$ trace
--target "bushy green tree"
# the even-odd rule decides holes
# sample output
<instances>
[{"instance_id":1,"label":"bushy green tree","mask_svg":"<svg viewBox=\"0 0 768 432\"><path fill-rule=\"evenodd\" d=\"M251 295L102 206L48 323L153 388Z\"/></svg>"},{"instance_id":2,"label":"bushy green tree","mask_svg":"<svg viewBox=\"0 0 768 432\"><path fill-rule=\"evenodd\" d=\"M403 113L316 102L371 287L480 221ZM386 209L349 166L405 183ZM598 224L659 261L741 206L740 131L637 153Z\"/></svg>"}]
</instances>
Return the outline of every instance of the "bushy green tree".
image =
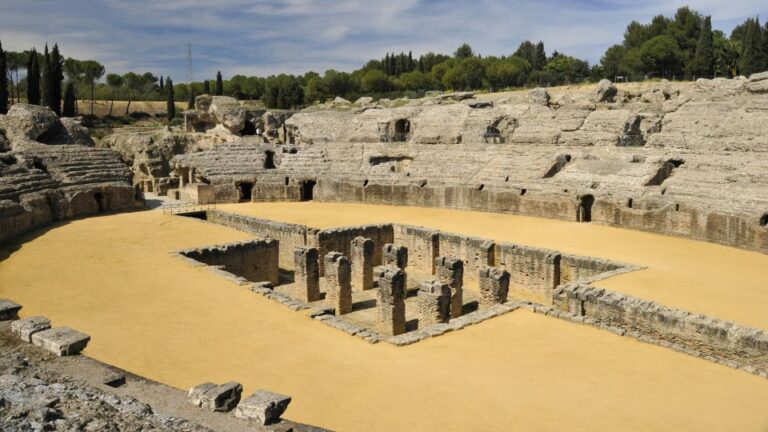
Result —
<instances>
[{"instance_id":1,"label":"bushy green tree","mask_svg":"<svg viewBox=\"0 0 768 432\"><path fill-rule=\"evenodd\" d=\"M96 81L100 79L105 73L105 69L103 65L96 61L92 60L85 60L81 65L85 81L89 84L91 91L90 115L94 115L95 91L95 87Z\"/></svg>"},{"instance_id":2,"label":"bushy green tree","mask_svg":"<svg viewBox=\"0 0 768 432\"><path fill-rule=\"evenodd\" d=\"M558 83L568 83L581 82L589 76L590 70L588 62L570 56L559 54L551 59L544 68L545 71L555 73L559 78L554 81Z\"/></svg>"},{"instance_id":3,"label":"bushy green tree","mask_svg":"<svg viewBox=\"0 0 768 432\"><path fill-rule=\"evenodd\" d=\"M373 93L382 93L390 91L392 87L389 77L383 72L377 69L373 69L368 71L363 75L361 83L364 90Z\"/></svg>"},{"instance_id":4,"label":"bushy green tree","mask_svg":"<svg viewBox=\"0 0 768 432\"><path fill-rule=\"evenodd\" d=\"M645 42L640 49L640 58L647 74L656 74L667 77L679 72L682 61L680 54L680 50L675 39L670 36L664 35L657 36Z\"/></svg>"},{"instance_id":5,"label":"bushy green tree","mask_svg":"<svg viewBox=\"0 0 768 432\"><path fill-rule=\"evenodd\" d=\"M474 57L474 53L472 49L469 44L465 43L462 44L462 45L458 47L456 51L454 53L454 57L458 59L464 59L472 57Z\"/></svg>"},{"instance_id":6,"label":"bushy green tree","mask_svg":"<svg viewBox=\"0 0 768 432\"><path fill-rule=\"evenodd\" d=\"M115 98L118 90L123 86L124 80L122 76L118 74L108 74L106 77L106 81L111 90L112 96L110 104L109 114L110 118L112 116Z\"/></svg>"},{"instance_id":7,"label":"bushy green tree","mask_svg":"<svg viewBox=\"0 0 768 432\"><path fill-rule=\"evenodd\" d=\"M741 43L741 50L739 62L739 73L746 76L755 73L763 71L766 67L766 54L763 40L765 36L757 18L750 18L744 23L740 33L737 36ZM735 28L734 33L737 33Z\"/></svg>"},{"instance_id":8,"label":"bushy green tree","mask_svg":"<svg viewBox=\"0 0 768 432\"><path fill-rule=\"evenodd\" d=\"M210 89L210 82L207 80L203 82L203 93L206 94L211 94Z\"/></svg>"}]
</instances>

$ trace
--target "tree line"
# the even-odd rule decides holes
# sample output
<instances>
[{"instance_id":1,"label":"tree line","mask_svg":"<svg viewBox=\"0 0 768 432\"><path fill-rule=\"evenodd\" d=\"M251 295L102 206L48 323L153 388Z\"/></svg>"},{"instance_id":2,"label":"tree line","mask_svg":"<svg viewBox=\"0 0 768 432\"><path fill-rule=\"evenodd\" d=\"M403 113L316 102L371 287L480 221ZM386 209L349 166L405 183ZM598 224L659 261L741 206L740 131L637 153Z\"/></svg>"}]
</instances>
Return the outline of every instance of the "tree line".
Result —
<instances>
[{"instance_id":1,"label":"tree line","mask_svg":"<svg viewBox=\"0 0 768 432\"><path fill-rule=\"evenodd\" d=\"M471 90L495 91L526 86L546 86L594 81L601 79L635 81L650 78L688 79L746 75L768 69L768 23L762 26L758 18L749 18L726 36L724 32L712 29L711 18L683 6L671 17L658 15L645 25L634 20L627 26L622 43L609 47L596 65L591 65L585 60L555 51L548 55L543 42L523 41L511 55L481 57L466 42L449 55L430 52L415 58L412 53L386 53L383 58L371 60L360 68L351 72L328 70L321 74L311 71L301 75L280 74L267 77L236 75L225 81L219 71L215 79L175 84L169 93L167 82L171 79L148 72L143 73L107 74L105 81L99 82L105 73L104 66L93 60L62 59L56 44L51 52L37 53L34 49L22 52L5 52L0 61L0 67L4 67L0 89L0 110L4 101L25 99L53 107L54 99L61 100L61 82L66 77L66 95L88 92L91 100L127 100L126 115L132 100L156 100L171 99L185 101L192 107L195 95L206 94L228 95L244 100L262 100L269 108L294 108L339 97L352 100L364 95L377 98L418 97L430 91ZM26 70L26 76L19 81L19 70Z\"/></svg>"}]
</instances>

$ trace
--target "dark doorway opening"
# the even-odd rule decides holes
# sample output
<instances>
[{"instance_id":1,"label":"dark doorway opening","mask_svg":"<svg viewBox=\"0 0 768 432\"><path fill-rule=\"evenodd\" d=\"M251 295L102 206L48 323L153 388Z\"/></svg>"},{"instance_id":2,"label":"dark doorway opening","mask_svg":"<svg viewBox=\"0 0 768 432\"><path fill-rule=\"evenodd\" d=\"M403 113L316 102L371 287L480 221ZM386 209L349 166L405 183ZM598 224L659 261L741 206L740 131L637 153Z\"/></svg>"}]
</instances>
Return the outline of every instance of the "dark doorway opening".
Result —
<instances>
[{"instance_id":1,"label":"dark doorway opening","mask_svg":"<svg viewBox=\"0 0 768 432\"><path fill-rule=\"evenodd\" d=\"M762 226L764 227L768 225L768 213L766 213L762 215L759 222L760 226Z\"/></svg>"},{"instance_id":2,"label":"dark doorway opening","mask_svg":"<svg viewBox=\"0 0 768 432\"><path fill-rule=\"evenodd\" d=\"M97 204L99 213L103 213L106 212L106 201L102 193L98 192L94 193L94 198Z\"/></svg>"},{"instance_id":3,"label":"dark doorway opening","mask_svg":"<svg viewBox=\"0 0 768 432\"><path fill-rule=\"evenodd\" d=\"M306 180L302 183L301 194L301 201L310 201L314 199L314 189L316 185L316 181L312 180Z\"/></svg>"},{"instance_id":4,"label":"dark doorway opening","mask_svg":"<svg viewBox=\"0 0 768 432\"><path fill-rule=\"evenodd\" d=\"M580 222L591 222L592 218L592 209L594 202L594 197L591 195L585 195L580 198L579 209L579 213L577 219Z\"/></svg>"},{"instance_id":5,"label":"dark doorway opening","mask_svg":"<svg viewBox=\"0 0 768 432\"><path fill-rule=\"evenodd\" d=\"M246 136L255 135L256 133L256 127L253 120L247 120L244 127L240 132L242 136Z\"/></svg>"},{"instance_id":6,"label":"dark doorway opening","mask_svg":"<svg viewBox=\"0 0 768 432\"><path fill-rule=\"evenodd\" d=\"M403 142L407 140L410 133L410 122L405 119L400 119L395 122L394 128L394 132L392 141L397 142Z\"/></svg>"},{"instance_id":7,"label":"dark doorway opening","mask_svg":"<svg viewBox=\"0 0 768 432\"><path fill-rule=\"evenodd\" d=\"M252 197L252 191L254 184L251 182L242 182L237 185L239 193L239 202L247 202L251 201Z\"/></svg>"},{"instance_id":8,"label":"dark doorway opening","mask_svg":"<svg viewBox=\"0 0 768 432\"><path fill-rule=\"evenodd\" d=\"M275 153L272 151L265 151L264 168L267 169L276 169L275 160Z\"/></svg>"}]
</instances>

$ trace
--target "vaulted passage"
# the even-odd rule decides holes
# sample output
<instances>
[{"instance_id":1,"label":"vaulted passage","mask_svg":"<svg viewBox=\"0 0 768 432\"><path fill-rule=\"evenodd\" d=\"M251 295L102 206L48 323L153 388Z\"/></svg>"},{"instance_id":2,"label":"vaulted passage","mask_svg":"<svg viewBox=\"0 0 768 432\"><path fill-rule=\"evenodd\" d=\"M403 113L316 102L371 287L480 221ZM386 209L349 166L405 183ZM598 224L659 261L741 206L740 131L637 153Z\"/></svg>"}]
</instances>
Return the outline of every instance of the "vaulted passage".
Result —
<instances>
[{"instance_id":1,"label":"vaulted passage","mask_svg":"<svg viewBox=\"0 0 768 432\"><path fill-rule=\"evenodd\" d=\"M558 156L553 166L544 174L543 178L549 178L553 177L563 169L571 160L571 155L565 154L567 155L562 155Z\"/></svg>"},{"instance_id":2,"label":"vaulted passage","mask_svg":"<svg viewBox=\"0 0 768 432\"><path fill-rule=\"evenodd\" d=\"M681 159L670 159L662 164L662 165L657 172L644 186L659 186L672 175L674 169L682 165L685 162Z\"/></svg>"},{"instance_id":3,"label":"vaulted passage","mask_svg":"<svg viewBox=\"0 0 768 432\"><path fill-rule=\"evenodd\" d=\"M392 141L397 142L403 142L407 140L410 133L410 122L406 119L400 119L395 122L394 127L394 131Z\"/></svg>"},{"instance_id":4,"label":"vaulted passage","mask_svg":"<svg viewBox=\"0 0 768 432\"><path fill-rule=\"evenodd\" d=\"M237 184L239 195L239 202L246 202L251 201L252 197L252 191L254 184L251 182L242 182Z\"/></svg>"},{"instance_id":5,"label":"vaulted passage","mask_svg":"<svg viewBox=\"0 0 768 432\"><path fill-rule=\"evenodd\" d=\"M580 198L578 213L577 217L577 221L582 222L591 222L592 218L592 209L594 202L594 196L590 195L585 195Z\"/></svg>"},{"instance_id":6,"label":"vaulted passage","mask_svg":"<svg viewBox=\"0 0 768 432\"><path fill-rule=\"evenodd\" d=\"M98 192L94 193L94 198L97 204L99 213L103 213L107 211L106 207L106 201L102 193Z\"/></svg>"},{"instance_id":7,"label":"vaulted passage","mask_svg":"<svg viewBox=\"0 0 768 432\"><path fill-rule=\"evenodd\" d=\"M316 185L316 180L306 180L302 183L301 194L301 201L312 201L314 198L314 189Z\"/></svg>"},{"instance_id":8,"label":"vaulted passage","mask_svg":"<svg viewBox=\"0 0 768 432\"><path fill-rule=\"evenodd\" d=\"M275 153L272 151L267 150L269 151L265 151L264 168L267 169L276 169L275 160Z\"/></svg>"}]
</instances>

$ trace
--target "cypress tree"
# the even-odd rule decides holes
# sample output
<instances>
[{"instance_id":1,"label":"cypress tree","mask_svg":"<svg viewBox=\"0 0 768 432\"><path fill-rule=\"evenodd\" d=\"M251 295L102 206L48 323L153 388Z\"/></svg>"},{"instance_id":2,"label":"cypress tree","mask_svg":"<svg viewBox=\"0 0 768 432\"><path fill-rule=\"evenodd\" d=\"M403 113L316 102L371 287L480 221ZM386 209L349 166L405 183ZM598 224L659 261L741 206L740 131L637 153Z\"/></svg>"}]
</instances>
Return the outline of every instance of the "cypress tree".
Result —
<instances>
[{"instance_id":1,"label":"cypress tree","mask_svg":"<svg viewBox=\"0 0 768 432\"><path fill-rule=\"evenodd\" d=\"M160 91L163 91L164 89L164 77L162 76L160 76L159 83L159 87Z\"/></svg>"},{"instance_id":2,"label":"cypress tree","mask_svg":"<svg viewBox=\"0 0 768 432\"><path fill-rule=\"evenodd\" d=\"M695 53L694 64L694 73L700 76L710 77L713 74L714 60L713 35L711 25L711 17L707 16L704 20L701 29Z\"/></svg>"},{"instance_id":3,"label":"cypress tree","mask_svg":"<svg viewBox=\"0 0 768 432\"><path fill-rule=\"evenodd\" d=\"M30 104L39 105L41 101L40 88L40 74L38 54L34 48L33 48L29 56L27 70L27 102Z\"/></svg>"},{"instance_id":4,"label":"cypress tree","mask_svg":"<svg viewBox=\"0 0 768 432\"><path fill-rule=\"evenodd\" d=\"M2 48L2 45L0 41L0 114L6 114L8 109L8 91L7 72L7 68L6 55Z\"/></svg>"},{"instance_id":5,"label":"cypress tree","mask_svg":"<svg viewBox=\"0 0 768 432\"><path fill-rule=\"evenodd\" d=\"M42 73L42 106L50 107L54 106L53 97L53 74L51 62L51 57L46 43L44 54L44 61Z\"/></svg>"},{"instance_id":6,"label":"cypress tree","mask_svg":"<svg viewBox=\"0 0 768 432\"><path fill-rule=\"evenodd\" d=\"M211 94L210 89L210 84L208 80L205 80L203 83L203 93L209 95Z\"/></svg>"},{"instance_id":7,"label":"cypress tree","mask_svg":"<svg viewBox=\"0 0 768 432\"><path fill-rule=\"evenodd\" d=\"M754 73L761 72L765 65L765 56L763 44L763 32L758 20L749 18L745 23L744 33L742 42L743 46L741 55L739 61L739 73L746 76Z\"/></svg>"},{"instance_id":8,"label":"cypress tree","mask_svg":"<svg viewBox=\"0 0 768 432\"><path fill-rule=\"evenodd\" d=\"M57 44L55 44L51 54L51 63L52 81L51 86L52 92L50 108L58 115L61 115L62 87L63 77L63 60L61 57Z\"/></svg>"},{"instance_id":9,"label":"cypress tree","mask_svg":"<svg viewBox=\"0 0 768 432\"><path fill-rule=\"evenodd\" d=\"M175 105L173 84L172 80L169 76L165 83L165 87L167 91L167 112L168 120L170 121L174 118L176 113L175 110Z\"/></svg>"},{"instance_id":10,"label":"cypress tree","mask_svg":"<svg viewBox=\"0 0 768 432\"><path fill-rule=\"evenodd\" d=\"M189 110L195 109L195 92L190 89L189 97L187 107Z\"/></svg>"},{"instance_id":11,"label":"cypress tree","mask_svg":"<svg viewBox=\"0 0 768 432\"><path fill-rule=\"evenodd\" d=\"M218 96L223 95L223 85L222 76L220 71L217 72L215 94Z\"/></svg>"},{"instance_id":12,"label":"cypress tree","mask_svg":"<svg viewBox=\"0 0 768 432\"><path fill-rule=\"evenodd\" d=\"M70 81L66 86L64 95L62 116L67 117L74 117L76 113L76 99L75 92L74 83Z\"/></svg>"},{"instance_id":13,"label":"cypress tree","mask_svg":"<svg viewBox=\"0 0 768 432\"><path fill-rule=\"evenodd\" d=\"M535 70L543 70L543 69L547 62L544 44L540 41L536 46L534 56L534 66L533 64Z\"/></svg>"}]
</instances>

